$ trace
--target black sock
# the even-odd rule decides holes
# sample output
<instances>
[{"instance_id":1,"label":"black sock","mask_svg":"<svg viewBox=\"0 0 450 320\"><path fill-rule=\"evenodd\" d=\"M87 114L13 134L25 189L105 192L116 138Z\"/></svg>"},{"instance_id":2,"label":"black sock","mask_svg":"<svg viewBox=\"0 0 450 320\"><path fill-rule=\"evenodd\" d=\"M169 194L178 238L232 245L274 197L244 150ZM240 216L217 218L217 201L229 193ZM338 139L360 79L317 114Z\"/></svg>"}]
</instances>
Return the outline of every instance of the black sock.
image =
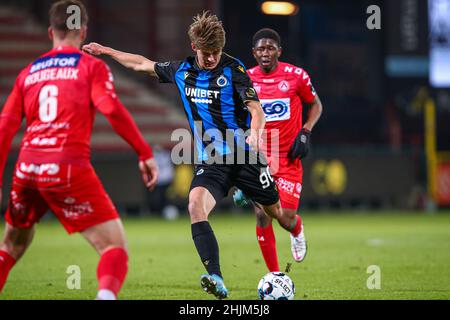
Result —
<instances>
[{"instance_id":1,"label":"black sock","mask_svg":"<svg viewBox=\"0 0 450 320\"><path fill-rule=\"evenodd\" d=\"M192 237L201 260L207 271L210 275L215 274L222 277L220 269L219 258L219 249L217 241L213 231L208 221L202 221L191 225Z\"/></svg>"}]
</instances>

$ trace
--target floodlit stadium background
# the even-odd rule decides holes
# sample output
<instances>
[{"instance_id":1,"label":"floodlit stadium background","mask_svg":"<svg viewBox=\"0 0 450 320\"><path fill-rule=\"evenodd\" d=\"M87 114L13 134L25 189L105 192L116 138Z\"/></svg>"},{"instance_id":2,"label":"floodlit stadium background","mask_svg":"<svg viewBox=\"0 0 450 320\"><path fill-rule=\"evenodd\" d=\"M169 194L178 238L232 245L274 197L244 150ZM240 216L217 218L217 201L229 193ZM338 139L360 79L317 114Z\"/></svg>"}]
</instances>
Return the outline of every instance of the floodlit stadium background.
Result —
<instances>
[{"instance_id":1,"label":"floodlit stadium background","mask_svg":"<svg viewBox=\"0 0 450 320\"><path fill-rule=\"evenodd\" d=\"M450 92L449 88L450 42L450 1L440 0L362 1L297 1L297 15L289 16L266 15L261 10L261 1L227 1L213 0L195 1L157 0L153 1L135 0L126 2L91 0L86 2L90 14L89 39L126 51L139 53L158 61L182 59L191 53L186 31L193 15L205 9L213 10L223 20L227 34L226 52L239 58L249 67L255 64L251 54L251 36L261 27L274 27L281 35L284 52L282 60L301 66L308 71L324 105L324 113L313 133L313 151L304 162L305 172L301 209L339 209L358 208L389 209L393 208L429 210L450 204L450 159L445 151L450 149ZM0 51L1 59L0 102L4 102L18 72L35 57L49 48L51 42L46 40L47 10L51 1L3 1L0 7ZM173 129L187 126L175 89L169 85L159 85L155 79L127 71L116 63L108 60L113 69L120 98L132 112L149 142L169 151L175 143L170 138ZM126 214L161 213L161 204L152 205L156 196L148 196L141 185L132 150L115 135L102 116L98 114L93 141L93 163L117 206ZM174 204L184 215L191 168L185 166L169 167L160 184L168 186L168 204ZM425 147L424 111L428 101L436 110L435 124L436 146L431 145L427 154ZM375 3L381 10L381 29L369 30L367 23L373 12L366 9ZM9 180L20 140L18 135L6 170L5 183ZM230 201L225 201L222 206L229 209Z\"/></svg>"}]
</instances>

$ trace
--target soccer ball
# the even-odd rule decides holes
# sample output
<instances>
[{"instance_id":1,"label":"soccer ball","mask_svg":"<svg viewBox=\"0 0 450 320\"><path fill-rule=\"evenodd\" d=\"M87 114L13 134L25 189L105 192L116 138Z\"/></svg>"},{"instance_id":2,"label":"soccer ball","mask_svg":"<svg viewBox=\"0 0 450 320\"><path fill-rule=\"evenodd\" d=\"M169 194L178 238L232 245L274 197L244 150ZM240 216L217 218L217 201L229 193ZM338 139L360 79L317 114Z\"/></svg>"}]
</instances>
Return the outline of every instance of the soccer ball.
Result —
<instances>
[{"instance_id":1,"label":"soccer ball","mask_svg":"<svg viewBox=\"0 0 450 320\"><path fill-rule=\"evenodd\" d=\"M271 272L263 276L258 285L258 296L259 300L294 300L295 288L294 284L288 275L284 273L278 272Z\"/></svg>"}]
</instances>

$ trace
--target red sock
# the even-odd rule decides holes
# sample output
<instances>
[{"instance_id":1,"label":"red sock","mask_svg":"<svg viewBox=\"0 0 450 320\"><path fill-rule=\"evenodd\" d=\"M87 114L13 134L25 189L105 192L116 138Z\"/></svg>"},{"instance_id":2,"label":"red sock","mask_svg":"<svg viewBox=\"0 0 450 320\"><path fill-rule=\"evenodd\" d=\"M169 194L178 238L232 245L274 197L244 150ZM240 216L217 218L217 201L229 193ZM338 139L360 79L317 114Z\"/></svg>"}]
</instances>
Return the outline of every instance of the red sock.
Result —
<instances>
[{"instance_id":1,"label":"red sock","mask_svg":"<svg viewBox=\"0 0 450 320\"><path fill-rule=\"evenodd\" d=\"M117 247L109 250L102 254L98 265L97 272L97 276L99 284L99 290L104 289L112 291L115 295L117 297L120 289L125 279L128 269L128 256L126 251L122 248Z\"/></svg>"},{"instance_id":2,"label":"red sock","mask_svg":"<svg viewBox=\"0 0 450 320\"><path fill-rule=\"evenodd\" d=\"M257 239L263 255L266 265L270 272L279 272L279 266L276 247L276 241L272 225L268 225L270 226L264 228L256 226Z\"/></svg>"},{"instance_id":3,"label":"red sock","mask_svg":"<svg viewBox=\"0 0 450 320\"><path fill-rule=\"evenodd\" d=\"M291 232L291 234L295 237L299 235L301 233L302 229L302 221L300 216L298 215L296 215L296 220L297 218L296 224L294 228Z\"/></svg>"},{"instance_id":4,"label":"red sock","mask_svg":"<svg viewBox=\"0 0 450 320\"><path fill-rule=\"evenodd\" d=\"M10 255L5 251L1 250L0 251L0 292L1 292L7 279L9 272L16 262L16 260Z\"/></svg>"}]
</instances>

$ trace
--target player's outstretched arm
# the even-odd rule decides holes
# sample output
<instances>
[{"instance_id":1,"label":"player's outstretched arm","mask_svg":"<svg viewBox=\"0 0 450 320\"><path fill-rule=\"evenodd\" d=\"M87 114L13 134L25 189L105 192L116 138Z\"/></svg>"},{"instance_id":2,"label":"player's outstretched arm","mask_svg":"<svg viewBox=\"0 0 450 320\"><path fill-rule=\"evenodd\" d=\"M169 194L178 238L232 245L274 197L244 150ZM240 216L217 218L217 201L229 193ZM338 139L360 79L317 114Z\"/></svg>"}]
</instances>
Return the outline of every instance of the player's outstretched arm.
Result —
<instances>
[{"instance_id":1,"label":"player's outstretched arm","mask_svg":"<svg viewBox=\"0 0 450 320\"><path fill-rule=\"evenodd\" d=\"M132 69L136 71L146 72L153 76L157 76L154 68L155 62L148 59L141 55L123 52L109 47L106 47L94 42L82 46L83 51L93 55L108 55L121 64L126 67Z\"/></svg>"}]
</instances>

